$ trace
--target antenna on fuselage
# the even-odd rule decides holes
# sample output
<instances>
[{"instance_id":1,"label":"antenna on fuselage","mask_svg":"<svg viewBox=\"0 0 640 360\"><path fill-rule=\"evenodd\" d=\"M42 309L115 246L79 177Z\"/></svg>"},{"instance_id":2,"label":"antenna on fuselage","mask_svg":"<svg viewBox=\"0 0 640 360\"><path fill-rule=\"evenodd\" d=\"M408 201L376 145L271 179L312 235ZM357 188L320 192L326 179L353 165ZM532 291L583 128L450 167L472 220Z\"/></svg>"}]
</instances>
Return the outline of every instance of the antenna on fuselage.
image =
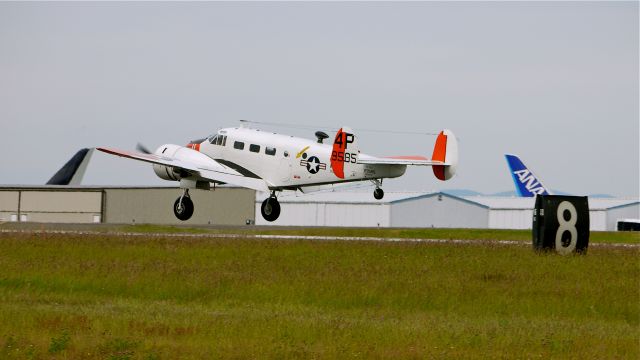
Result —
<instances>
[{"instance_id":1,"label":"antenna on fuselage","mask_svg":"<svg viewBox=\"0 0 640 360\"><path fill-rule=\"evenodd\" d=\"M322 144L324 139L328 138L329 137L325 132L321 131L316 131L315 135L317 138L317 143L318 143Z\"/></svg>"}]
</instances>

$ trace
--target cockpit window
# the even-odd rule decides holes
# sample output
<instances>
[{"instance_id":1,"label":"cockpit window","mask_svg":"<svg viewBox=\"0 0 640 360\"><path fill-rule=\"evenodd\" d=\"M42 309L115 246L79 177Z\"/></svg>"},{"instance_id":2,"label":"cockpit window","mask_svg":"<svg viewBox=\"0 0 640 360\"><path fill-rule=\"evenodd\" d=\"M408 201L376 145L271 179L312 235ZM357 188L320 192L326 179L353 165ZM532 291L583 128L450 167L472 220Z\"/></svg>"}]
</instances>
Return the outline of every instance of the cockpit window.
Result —
<instances>
[{"instance_id":1,"label":"cockpit window","mask_svg":"<svg viewBox=\"0 0 640 360\"><path fill-rule=\"evenodd\" d=\"M226 144L226 140L227 136L225 135L215 135L209 139L209 141L212 145L225 146Z\"/></svg>"}]
</instances>

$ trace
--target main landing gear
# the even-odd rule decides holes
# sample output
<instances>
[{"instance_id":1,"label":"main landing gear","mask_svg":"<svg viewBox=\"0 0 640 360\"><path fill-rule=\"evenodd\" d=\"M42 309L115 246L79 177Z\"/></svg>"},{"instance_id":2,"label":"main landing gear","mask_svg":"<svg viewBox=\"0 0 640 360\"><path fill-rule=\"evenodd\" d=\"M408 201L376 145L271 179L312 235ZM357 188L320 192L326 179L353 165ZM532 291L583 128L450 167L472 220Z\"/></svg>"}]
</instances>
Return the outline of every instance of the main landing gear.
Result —
<instances>
[{"instance_id":1,"label":"main landing gear","mask_svg":"<svg viewBox=\"0 0 640 360\"><path fill-rule=\"evenodd\" d=\"M174 204L173 210L175 215L179 220L184 221L190 219L193 214L194 210L194 205L192 201L189 196L188 189L184 189L183 195L177 198Z\"/></svg>"},{"instance_id":2,"label":"main landing gear","mask_svg":"<svg viewBox=\"0 0 640 360\"><path fill-rule=\"evenodd\" d=\"M270 197L264 200L261 207L261 213L264 219L270 222L274 221L279 217L281 208L274 191L270 194Z\"/></svg>"},{"instance_id":3,"label":"main landing gear","mask_svg":"<svg viewBox=\"0 0 640 360\"><path fill-rule=\"evenodd\" d=\"M376 188L373 194L375 199L380 200L384 197L384 191L380 188Z\"/></svg>"},{"instance_id":4,"label":"main landing gear","mask_svg":"<svg viewBox=\"0 0 640 360\"><path fill-rule=\"evenodd\" d=\"M376 180L372 180L376 187L373 194L375 199L380 200L384 197L384 191L379 187L382 185L382 181L380 180L374 179Z\"/></svg>"}]
</instances>

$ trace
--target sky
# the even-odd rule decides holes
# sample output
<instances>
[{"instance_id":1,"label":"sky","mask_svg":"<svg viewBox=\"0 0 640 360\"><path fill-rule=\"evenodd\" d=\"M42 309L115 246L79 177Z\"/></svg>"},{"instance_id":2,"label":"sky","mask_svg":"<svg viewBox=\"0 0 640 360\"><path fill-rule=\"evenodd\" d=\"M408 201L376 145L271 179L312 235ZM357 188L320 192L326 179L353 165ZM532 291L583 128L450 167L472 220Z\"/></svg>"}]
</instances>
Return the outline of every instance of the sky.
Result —
<instances>
[{"instance_id":1,"label":"sky","mask_svg":"<svg viewBox=\"0 0 640 360\"><path fill-rule=\"evenodd\" d=\"M460 159L457 177L444 183L436 179L429 168L410 168L402 178L387 180L384 187L387 191L463 189L492 193L515 189L503 154L517 153L549 188L577 195L602 194L637 197L639 192L639 39L638 2L413 2L391 3L382 2L98 3L0 3L0 153L0 184L44 184L79 148L101 146L134 149L138 141L153 149L165 143L183 144L237 124L239 119L296 126L260 127L312 139L315 129L336 129L344 125L354 129L363 152L373 155L431 155L435 137L426 134L449 128L457 135ZM83 181L88 185L171 185L155 176L150 165L95 152Z\"/></svg>"}]
</instances>

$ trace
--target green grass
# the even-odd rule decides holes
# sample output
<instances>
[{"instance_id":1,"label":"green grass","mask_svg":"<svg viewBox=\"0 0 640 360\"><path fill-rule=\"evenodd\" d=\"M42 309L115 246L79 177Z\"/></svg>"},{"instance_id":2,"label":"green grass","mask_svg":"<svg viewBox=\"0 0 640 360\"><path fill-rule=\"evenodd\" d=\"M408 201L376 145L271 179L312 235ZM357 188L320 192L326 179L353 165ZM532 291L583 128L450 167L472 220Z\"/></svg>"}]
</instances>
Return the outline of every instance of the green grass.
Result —
<instances>
[{"instance_id":1,"label":"green grass","mask_svg":"<svg viewBox=\"0 0 640 360\"><path fill-rule=\"evenodd\" d=\"M640 259L638 250L591 248L586 256L562 256L534 253L530 248L517 246L474 246L412 243L277 241L194 238L91 236L0 234L0 358L66 359L287 358L625 358L640 358Z\"/></svg>"}]
</instances>

